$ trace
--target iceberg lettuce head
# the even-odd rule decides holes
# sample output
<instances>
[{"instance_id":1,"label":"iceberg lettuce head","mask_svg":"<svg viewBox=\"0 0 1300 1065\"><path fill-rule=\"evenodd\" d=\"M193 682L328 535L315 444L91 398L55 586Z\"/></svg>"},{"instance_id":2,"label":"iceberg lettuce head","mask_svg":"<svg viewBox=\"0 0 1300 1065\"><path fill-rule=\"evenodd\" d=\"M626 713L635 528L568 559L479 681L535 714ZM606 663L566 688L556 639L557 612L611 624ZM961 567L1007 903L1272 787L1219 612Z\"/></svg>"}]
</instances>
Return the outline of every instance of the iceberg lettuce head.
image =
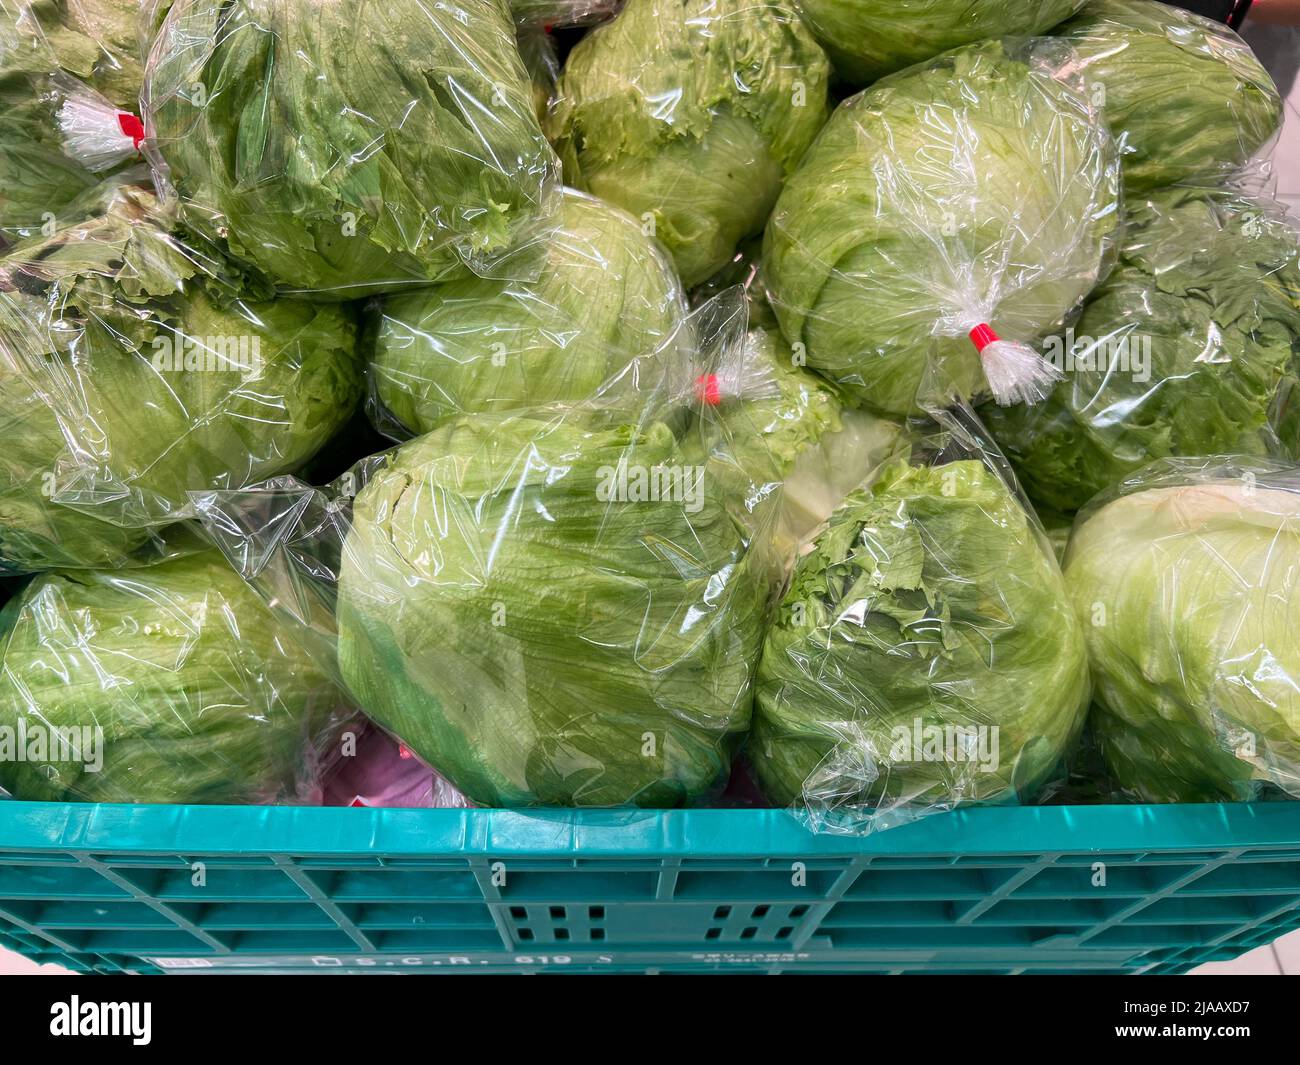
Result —
<instances>
[{"instance_id":1,"label":"iceberg lettuce head","mask_svg":"<svg viewBox=\"0 0 1300 1065\"><path fill-rule=\"evenodd\" d=\"M581 193L564 191L559 227L542 238L544 259L538 278L518 281L477 278L449 282L385 298L380 318L371 368L372 387L382 409L410 433L428 432L444 419L463 413L501 413L553 402L595 401L628 414L692 353L685 297L670 260L634 219L619 209Z\"/></svg>"},{"instance_id":2,"label":"iceberg lettuce head","mask_svg":"<svg viewBox=\"0 0 1300 1065\"><path fill-rule=\"evenodd\" d=\"M1300 487L1294 470L1247 462L1189 458L1154 464L1122 486L1127 493L1088 511L1076 526L1066 555L1065 580L1083 623L1098 694L1091 724L1116 784L1131 797L1146 802L1213 802L1250 799L1268 784L1300 797L1300 650L1296 646L1295 606L1300 590Z\"/></svg>"},{"instance_id":3,"label":"iceberg lettuce head","mask_svg":"<svg viewBox=\"0 0 1300 1065\"><path fill-rule=\"evenodd\" d=\"M152 45L145 91L147 129L160 173L185 202L187 221L259 268L282 287L340 300L437 279L497 260L545 218L555 177L555 158L538 125L531 92L504 0L463 0L455 5L396 0L378 5L354 0L176 0Z\"/></svg>"},{"instance_id":4,"label":"iceberg lettuce head","mask_svg":"<svg viewBox=\"0 0 1300 1065\"><path fill-rule=\"evenodd\" d=\"M825 827L871 830L963 802L1025 800L1047 778L1081 726L1090 691L1083 636L1053 555L1022 505L997 474L976 458L934 465L893 464L877 480L849 495L797 567L777 620L767 634L759 670L754 728L747 752L764 792L777 803L800 803Z\"/></svg>"},{"instance_id":5,"label":"iceberg lettuce head","mask_svg":"<svg viewBox=\"0 0 1300 1065\"><path fill-rule=\"evenodd\" d=\"M1249 45L1224 25L1155 0L1089 0L1081 13L1057 31L1077 50L1083 75L1095 92L1104 92L1104 111L1123 151L1124 184L1127 190L1138 191L1195 179L1213 178L1234 171L1279 131L1284 113L1279 91Z\"/></svg>"},{"instance_id":6,"label":"iceberg lettuce head","mask_svg":"<svg viewBox=\"0 0 1300 1065\"><path fill-rule=\"evenodd\" d=\"M567 180L653 224L654 232L671 253L687 288L703 282L728 261L741 240L762 230L787 173L791 171L827 117L829 62L786 0L629 0L622 13L581 40L568 58L548 128L561 153Z\"/></svg>"},{"instance_id":7,"label":"iceberg lettuce head","mask_svg":"<svg viewBox=\"0 0 1300 1065\"><path fill-rule=\"evenodd\" d=\"M764 279L783 332L812 368L838 384L855 400L886 414L911 414L932 400L983 393L995 379L987 369L993 345L980 354L969 335L979 325L989 326L1006 340L1029 344L1073 310L1109 269L1118 204L1119 171L1115 146L1097 111L1068 76L1072 56L1060 42L1037 39L1009 48L998 40L971 46L889 77L840 106L787 183L767 228L763 254Z\"/></svg>"},{"instance_id":8,"label":"iceberg lettuce head","mask_svg":"<svg viewBox=\"0 0 1300 1065\"><path fill-rule=\"evenodd\" d=\"M6 444L0 457L0 565L21 569L107 564L135 539L127 530L157 526L184 515L190 490L241 487L296 468L309 459L347 419L361 397L363 373L351 311L329 304L240 298L218 272L222 265L181 242L161 220L151 194L125 185L114 190L103 215L21 244L0 261L0 420Z\"/></svg>"},{"instance_id":9,"label":"iceberg lettuce head","mask_svg":"<svg viewBox=\"0 0 1300 1065\"><path fill-rule=\"evenodd\" d=\"M815 36L829 54L839 75L859 88L895 71L932 58L942 52L993 37L1035 35L1045 32L1077 11L1084 0L909 0L903 5L894 0L795 0Z\"/></svg>"},{"instance_id":10,"label":"iceberg lettuce head","mask_svg":"<svg viewBox=\"0 0 1300 1065\"><path fill-rule=\"evenodd\" d=\"M338 592L338 644L341 675L367 713L448 778L475 803L496 806L678 806L726 781L731 755L749 725L752 677L770 595L764 568L755 565L740 527L667 424L647 419L637 426L592 429L566 419L520 415L464 415L403 446L358 495L343 552Z\"/></svg>"},{"instance_id":11,"label":"iceberg lettuce head","mask_svg":"<svg viewBox=\"0 0 1300 1065\"><path fill-rule=\"evenodd\" d=\"M326 752L333 724L349 714L339 689L310 660L252 590L215 552L203 552L128 571L51 572L36 578L0 614L0 787L20 800L152 803L263 803L299 799L315 782L318 759Z\"/></svg>"},{"instance_id":12,"label":"iceberg lettuce head","mask_svg":"<svg viewBox=\"0 0 1300 1065\"><path fill-rule=\"evenodd\" d=\"M1152 460L1179 455L1298 453L1300 436L1294 426L1294 394L1300 342L1300 237L1278 204L1232 191L1179 187L1160 191L1130 205L1118 267L1089 297L1081 317L1068 332L1051 340L1051 359L1066 371L1047 401L1034 407L987 408L987 423L1036 502L1070 513Z\"/></svg>"}]
</instances>

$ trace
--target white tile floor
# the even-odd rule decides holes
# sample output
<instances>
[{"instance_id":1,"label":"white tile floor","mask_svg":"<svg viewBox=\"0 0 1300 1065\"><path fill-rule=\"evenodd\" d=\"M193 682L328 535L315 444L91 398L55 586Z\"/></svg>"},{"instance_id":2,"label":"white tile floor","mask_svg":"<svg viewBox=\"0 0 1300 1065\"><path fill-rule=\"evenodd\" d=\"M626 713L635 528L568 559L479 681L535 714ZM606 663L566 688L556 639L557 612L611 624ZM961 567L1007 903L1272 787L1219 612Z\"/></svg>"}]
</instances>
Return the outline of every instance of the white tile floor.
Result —
<instances>
[{"instance_id":1,"label":"white tile floor","mask_svg":"<svg viewBox=\"0 0 1300 1065\"><path fill-rule=\"evenodd\" d=\"M1207 964L1193 971L1198 974L1300 975L1300 931L1296 931L1268 946L1258 948L1232 961ZM1300 221L1300 78L1297 78L1287 101L1287 119L1274 156L1274 163L1279 197L1289 204L1296 218ZM1271 67L1285 65L1294 66L1296 57L1300 55L1300 29L1286 31L1272 28L1256 34L1247 27L1246 38L1258 37L1255 43ZM22 957L0 949L0 975L14 974L55 975L67 972L54 965L38 966Z\"/></svg>"}]
</instances>

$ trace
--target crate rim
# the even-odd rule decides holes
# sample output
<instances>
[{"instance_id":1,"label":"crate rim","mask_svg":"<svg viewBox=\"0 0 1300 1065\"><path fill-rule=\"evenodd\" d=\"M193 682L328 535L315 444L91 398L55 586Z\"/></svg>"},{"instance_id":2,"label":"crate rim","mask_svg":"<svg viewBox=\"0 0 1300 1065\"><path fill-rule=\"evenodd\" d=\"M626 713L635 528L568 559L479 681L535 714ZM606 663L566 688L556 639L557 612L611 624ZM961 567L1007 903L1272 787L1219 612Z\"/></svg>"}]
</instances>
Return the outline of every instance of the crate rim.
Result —
<instances>
[{"instance_id":1,"label":"crate rim","mask_svg":"<svg viewBox=\"0 0 1300 1065\"><path fill-rule=\"evenodd\" d=\"M492 857L583 858L854 858L892 855L991 856L1078 853L1148 853L1300 847L1300 803L1013 807L998 806L961 808L865 836L813 834L789 810L629 810L625 809L445 810L320 807L200 806L43 803L0 800L0 853L120 853L290 854L303 856L372 855L395 857L446 854Z\"/></svg>"}]
</instances>

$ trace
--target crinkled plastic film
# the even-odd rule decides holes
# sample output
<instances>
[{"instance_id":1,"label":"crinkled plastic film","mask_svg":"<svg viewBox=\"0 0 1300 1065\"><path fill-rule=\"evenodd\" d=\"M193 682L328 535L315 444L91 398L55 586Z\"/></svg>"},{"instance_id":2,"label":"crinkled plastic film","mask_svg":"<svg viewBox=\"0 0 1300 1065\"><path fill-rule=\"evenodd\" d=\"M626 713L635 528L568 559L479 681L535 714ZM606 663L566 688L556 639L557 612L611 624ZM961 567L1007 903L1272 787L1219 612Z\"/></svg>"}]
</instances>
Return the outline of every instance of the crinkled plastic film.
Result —
<instances>
[{"instance_id":1,"label":"crinkled plastic film","mask_svg":"<svg viewBox=\"0 0 1300 1065\"><path fill-rule=\"evenodd\" d=\"M694 347L684 294L670 261L638 221L621 210L574 190L564 190L558 228L540 238L540 274L532 280L464 279L386 297L379 310L370 369L372 405L376 426L396 440L429 431L450 418L468 413L499 413L556 402L570 404L593 401L625 420L636 413L666 375L690 360Z\"/></svg>"},{"instance_id":2,"label":"crinkled plastic film","mask_svg":"<svg viewBox=\"0 0 1300 1065\"><path fill-rule=\"evenodd\" d=\"M624 0L509 0L510 10L516 21L525 26L550 28L588 25L602 21L616 15Z\"/></svg>"},{"instance_id":3,"label":"crinkled plastic film","mask_svg":"<svg viewBox=\"0 0 1300 1065\"><path fill-rule=\"evenodd\" d=\"M1089 0L1080 15L1057 30L1079 55L1079 68L1122 146L1125 189L1140 191L1184 181L1226 177L1274 139L1283 121L1283 103L1276 86L1247 43L1222 24L1173 6L1148 0Z\"/></svg>"},{"instance_id":4,"label":"crinkled plastic film","mask_svg":"<svg viewBox=\"0 0 1300 1065\"><path fill-rule=\"evenodd\" d=\"M1079 10L1085 0L905 0L794 0L802 16L834 62L838 75L859 88L901 69L928 60L945 51L999 35L1030 35L1044 33Z\"/></svg>"},{"instance_id":5,"label":"crinkled plastic film","mask_svg":"<svg viewBox=\"0 0 1300 1065\"><path fill-rule=\"evenodd\" d=\"M1090 691L1083 635L1049 544L1010 480L1006 465L969 409L954 408L910 427L911 450L873 474L844 500L798 563L762 652L749 757L768 799L802 809L815 830L854 834L875 831L971 802L1031 802L1059 772L1059 763L1081 729Z\"/></svg>"},{"instance_id":6,"label":"crinkled plastic film","mask_svg":"<svg viewBox=\"0 0 1300 1065\"><path fill-rule=\"evenodd\" d=\"M186 221L258 268L281 289L339 301L469 273L526 273L532 268L511 258L514 248L551 223L557 162L541 130L505 0L468 0L452 7L401 0L379 6L348 0L322 5L299 0L177 0L161 25L149 58L144 98L148 150L159 186L178 195Z\"/></svg>"},{"instance_id":7,"label":"crinkled plastic film","mask_svg":"<svg viewBox=\"0 0 1300 1065\"><path fill-rule=\"evenodd\" d=\"M1153 460L1177 455L1246 454L1295 457L1300 446L1300 417L1296 410L1296 356L1300 349L1300 235L1277 200L1232 188L1177 186L1130 199L1118 266L1089 296L1079 320L1040 347L1043 354L1065 373L1045 403L1031 408L987 409L989 428L1007 452L1036 503L1069 513Z\"/></svg>"},{"instance_id":8,"label":"crinkled plastic film","mask_svg":"<svg viewBox=\"0 0 1300 1065\"><path fill-rule=\"evenodd\" d=\"M1300 797L1300 658L1294 649L1296 585L1300 564L1300 480L1293 466L1258 459L1225 456L1169 459L1151 464L1090 505L1077 519L1065 560L1066 583L1083 623L1098 693L1091 723L1113 779L1126 798L1150 802L1208 802L1252 799L1272 791Z\"/></svg>"},{"instance_id":9,"label":"crinkled plastic film","mask_svg":"<svg viewBox=\"0 0 1300 1065\"><path fill-rule=\"evenodd\" d=\"M1047 38L975 44L895 75L841 104L786 185L766 231L763 268L768 293L787 339L805 354L807 365L839 384L858 401L886 414L907 415L937 403L993 392L1000 403L1041 400L1057 375L1028 345L1057 326L1104 276L1112 263L1119 208L1119 169L1116 145L1073 70L1075 58L1066 44Z\"/></svg>"},{"instance_id":10,"label":"crinkled plastic film","mask_svg":"<svg viewBox=\"0 0 1300 1065\"><path fill-rule=\"evenodd\" d=\"M0 787L19 800L151 803L319 803L322 768L333 755L336 735L354 714L337 686L216 551L206 549L130 570L54 571L35 578L0 612Z\"/></svg>"},{"instance_id":11,"label":"crinkled plastic film","mask_svg":"<svg viewBox=\"0 0 1300 1065\"><path fill-rule=\"evenodd\" d=\"M136 154L136 140L123 130L135 128L142 74L135 35L134 2L123 0L0 0L0 248L79 218L78 201L93 191L102 173L119 168ZM96 127L88 143L79 136L87 122Z\"/></svg>"},{"instance_id":12,"label":"crinkled plastic film","mask_svg":"<svg viewBox=\"0 0 1300 1065\"><path fill-rule=\"evenodd\" d=\"M706 305L692 317L701 352L644 393L639 410L619 421L598 405L562 405L459 416L363 467L331 494L281 481L259 492L209 494L199 501L205 524L227 555L281 613L314 632L315 645L328 654L336 631L338 673L369 715L477 804L497 806L680 806L720 791L749 722L754 665L780 572L773 560L770 511L747 510L747 487L710 473L716 465L735 465L709 398L725 367L743 359L744 303L737 295Z\"/></svg>"},{"instance_id":13,"label":"crinkled plastic film","mask_svg":"<svg viewBox=\"0 0 1300 1065\"><path fill-rule=\"evenodd\" d=\"M784 181L824 122L828 112L829 63L788 2L780 0L630 0L616 18L592 30L568 56L547 128L562 156L566 181L623 207L648 225L671 253L684 283L693 288L727 263L740 241L761 231Z\"/></svg>"},{"instance_id":14,"label":"crinkled plastic film","mask_svg":"<svg viewBox=\"0 0 1300 1065\"><path fill-rule=\"evenodd\" d=\"M155 530L189 515L189 491L234 489L301 466L346 422L363 393L363 369L352 308L267 297L245 289L236 267L178 236L150 193L134 186L108 185L93 218L23 242L0 260L0 402L8 430L0 467L0 566L13 570L111 565Z\"/></svg>"}]
</instances>

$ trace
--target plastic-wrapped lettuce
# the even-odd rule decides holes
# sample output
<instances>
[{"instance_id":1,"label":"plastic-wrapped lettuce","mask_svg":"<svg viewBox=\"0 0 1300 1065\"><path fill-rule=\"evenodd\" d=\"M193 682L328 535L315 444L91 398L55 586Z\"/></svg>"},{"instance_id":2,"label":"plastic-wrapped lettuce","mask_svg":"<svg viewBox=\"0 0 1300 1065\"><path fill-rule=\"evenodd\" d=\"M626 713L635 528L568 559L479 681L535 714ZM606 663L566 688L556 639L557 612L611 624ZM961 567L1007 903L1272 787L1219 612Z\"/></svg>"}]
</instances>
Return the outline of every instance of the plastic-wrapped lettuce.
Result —
<instances>
[{"instance_id":1,"label":"plastic-wrapped lettuce","mask_svg":"<svg viewBox=\"0 0 1300 1065\"><path fill-rule=\"evenodd\" d=\"M185 244L167 228L150 193L124 185L111 191L104 214L18 246L0 262L0 418L6 444L0 457L0 561L15 569L108 564L142 535L122 531L163 524L185 513L190 490L240 487L296 468L312 456L347 419L364 390L353 315L341 307L292 301L243 299L221 278L225 266Z\"/></svg>"},{"instance_id":2,"label":"plastic-wrapped lettuce","mask_svg":"<svg viewBox=\"0 0 1300 1065\"><path fill-rule=\"evenodd\" d=\"M1081 13L1058 31L1078 52L1082 72L1092 88L1104 91L1104 112L1122 148L1125 188L1135 191L1228 173L1243 164L1280 129L1284 109L1276 86L1247 43L1222 24L1153 0L1089 0Z\"/></svg>"},{"instance_id":3,"label":"plastic-wrapped lettuce","mask_svg":"<svg viewBox=\"0 0 1300 1065\"><path fill-rule=\"evenodd\" d=\"M1300 599L1300 486L1295 469L1249 461L1172 458L1148 467L1120 487L1123 494L1081 515L1066 555L1065 578L1083 624L1098 695L1091 722L1115 781L1131 797L1150 802L1199 802L1249 799L1268 783L1300 797L1300 649L1296 645L1295 605Z\"/></svg>"},{"instance_id":4,"label":"plastic-wrapped lettuce","mask_svg":"<svg viewBox=\"0 0 1300 1065\"><path fill-rule=\"evenodd\" d=\"M726 461L714 463L710 473L720 478L730 476L744 488L750 510L761 511L765 503L775 503L781 511L775 525L780 550L794 552L832 513L845 496L905 447L901 424L847 407L833 385L802 367L778 330L757 328L747 332L742 360L736 372L711 378L719 433L730 445L724 449Z\"/></svg>"},{"instance_id":5,"label":"plastic-wrapped lettuce","mask_svg":"<svg viewBox=\"0 0 1300 1065\"><path fill-rule=\"evenodd\" d=\"M759 671L753 735L746 750L768 798L806 807L815 824L831 830L870 831L965 802L1024 800L1049 777L1083 720L1090 690L1083 636L1052 553L1030 516L999 474L957 442L957 435L932 456L895 462L873 483L849 494L798 566L776 622L768 632Z\"/></svg>"},{"instance_id":6,"label":"plastic-wrapped lettuce","mask_svg":"<svg viewBox=\"0 0 1300 1065\"><path fill-rule=\"evenodd\" d=\"M40 231L81 217L72 209L75 202L98 184L102 171L114 167L131 152L131 141L126 139L123 153L107 160L83 158L69 147L65 124L70 101L112 114L114 107L133 112L137 109L142 73L134 46L133 0L0 0L0 247Z\"/></svg>"},{"instance_id":7,"label":"plastic-wrapped lettuce","mask_svg":"<svg viewBox=\"0 0 1300 1065\"><path fill-rule=\"evenodd\" d=\"M768 570L751 553L728 500L720 498L668 423L647 417L638 425L591 429L558 413L548 419L525 414L463 416L404 446L358 495L343 551L338 590L338 651L342 677L370 716L403 740L477 804L500 806L682 805L726 781L731 753L749 724L752 674L766 616Z\"/></svg>"},{"instance_id":8,"label":"plastic-wrapped lettuce","mask_svg":"<svg viewBox=\"0 0 1300 1065\"><path fill-rule=\"evenodd\" d=\"M1052 341L1048 355L1067 372L1046 402L1035 407L988 411L988 423L1035 501L1070 512L1155 458L1180 455L1296 453L1300 440L1293 429L1274 430L1290 410L1300 349L1300 242L1283 209L1273 202L1234 191L1178 187L1131 203L1118 267L1090 297L1077 324Z\"/></svg>"},{"instance_id":9,"label":"plastic-wrapped lettuce","mask_svg":"<svg viewBox=\"0 0 1300 1065\"><path fill-rule=\"evenodd\" d=\"M395 434L428 432L445 419L463 413L501 413L542 404L600 399L603 405L636 409L667 373L679 368L692 349L685 297L671 263L653 239L626 212L581 193L564 190L559 228L544 237L542 273L533 281L461 280L386 297L379 320L371 369L372 388L380 407L379 425ZM385 414L400 423L393 428Z\"/></svg>"},{"instance_id":10,"label":"plastic-wrapped lettuce","mask_svg":"<svg viewBox=\"0 0 1300 1065\"><path fill-rule=\"evenodd\" d=\"M724 266L741 240L762 230L783 182L826 119L829 63L786 0L630 0L621 14L580 41L567 60L548 127L563 157L566 180L646 219L673 256L684 283L691 288Z\"/></svg>"},{"instance_id":11,"label":"plastic-wrapped lettuce","mask_svg":"<svg viewBox=\"0 0 1300 1065\"><path fill-rule=\"evenodd\" d=\"M0 787L21 800L162 803L246 803L311 800L334 727L350 713L338 688L295 643L291 635L217 553L205 552L130 571L53 572L38 577L0 613Z\"/></svg>"},{"instance_id":12,"label":"plastic-wrapped lettuce","mask_svg":"<svg viewBox=\"0 0 1300 1065\"><path fill-rule=\"evenodd\" d=\"M763 274L784 334L809 365L873 408L888 414L905 414L954 394L965 398L990 389L1000 402L1039 398L1049 390L1054 371L1027 345L1062 321L1109 269L1118 205L1119 169L1115 144L1095 108L1072 77L1069 47L1048 38L1004 44L995 40L953 52L888 78L841 105L786 185L766 231Z\"/></svg>"},{"instance_id":13,"label":"plastic-wrapped lettuce","mask_svg":"<svg viewBox=\"0 0 1300 1065\"><path fill-rule=\"evenodd\" d=\"M505 0L465 0L453 5L397 0L381 5L357 0L176 0L163 23L150 55L145 90L146 122L160 181L179 192L189 225L225 241L233 254L256 265L284 289L342 299L488 268L547 219L557 165L540 129Z\"/></svg>"},{"instance_id":14,"label":"plastic-wrapped lettuce","mask_svg":"<svg viewBox=\"0 0 1300 1065\"><path fill-rule=\"evenodd\" d=\"M893 72L931 58L947 50L994 37L1042 34L1078 11L1085 0L908 0L901 4L896 0L795 0L802 15L831 58L840 77L860 87Z\"/></svg>"}]
</instances>

